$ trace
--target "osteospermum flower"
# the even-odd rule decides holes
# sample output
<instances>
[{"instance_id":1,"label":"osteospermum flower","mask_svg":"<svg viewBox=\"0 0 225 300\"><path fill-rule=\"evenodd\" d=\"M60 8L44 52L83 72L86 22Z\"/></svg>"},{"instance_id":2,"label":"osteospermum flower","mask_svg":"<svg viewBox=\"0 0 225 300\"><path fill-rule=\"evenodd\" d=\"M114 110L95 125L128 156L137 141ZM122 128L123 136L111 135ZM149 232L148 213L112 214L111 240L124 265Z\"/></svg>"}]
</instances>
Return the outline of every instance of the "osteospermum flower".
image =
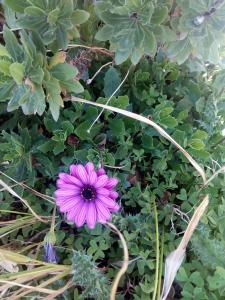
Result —
<instances>
[{"instance_id":1,"label":"osteospermum flower","mask_svg":"<svg viewBox=\"0 0 225 300\"><path fill-rule=\"evenodd\" d=\"M70 166L70 174L64 173L59 173L59 178L57 181L57 186L58 188L55 193L56 202L61 212L66 214L68 220L74 222L77 227L81 227L85 222L90 229L94 228L96 223L106 223L111 217L111 212L117 212L120 207L115 201L119 194L113 189L118 183L118 178L110 178L105 174L105 170L102 168L95 170L93 163L89 162L84 166L80 164Z\"/></svg>"}]
</instances>

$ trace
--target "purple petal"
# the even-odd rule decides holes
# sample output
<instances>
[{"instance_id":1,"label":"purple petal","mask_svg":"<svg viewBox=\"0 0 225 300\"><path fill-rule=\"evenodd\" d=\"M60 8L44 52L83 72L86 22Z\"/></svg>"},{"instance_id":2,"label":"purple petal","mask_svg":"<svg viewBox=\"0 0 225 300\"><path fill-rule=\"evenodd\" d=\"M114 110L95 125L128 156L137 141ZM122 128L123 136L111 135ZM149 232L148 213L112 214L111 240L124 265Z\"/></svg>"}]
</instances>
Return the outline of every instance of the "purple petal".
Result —
<instances>
[{"instance_id":1,"label":"purple petal","mask_svg":"<svg viewBox=\"0 0 225 300\"><path fill-rule=\"evenodd\" d=\"M113 199L117 199L119 195L116 191L110 191L109 196L110 197Z\"/></svg>"},{"instance_id":2,"label":"purple petal","mask_svg":"<svg viewBox=\"0 0 225 300\"><path fill-rule=\"evenodd\" d=\"M75 205L81 201L81 198L79 197L78 197L74 198L75 199L69 201L65 201L65 203L59 206L61 212L66 212L72 209L74 209Z\"/></svg>"},{"instance_id":3,"label":"purple petal","mask_svg":"<svg viewBox=\"0 0 225 300\"><path fill-rule=\"evenodd\" d=\"M88 182L88 175L83 165L79 164L80 165L77 165L76 173L77 177L81 180L83 184L87 184Z\"/></svg>"},{"instance_id":4,"label":"purple petal","mask_svg":"<svg viewBox=\"0 0 225 300\"><path fill-rule=\"evenodd\" d=\"M98 198L98 200L102 202L103 205L107 207L111 210L115 211L116 209L116 211L119 210L119 206L115 201L108 197L101 195L99 195Z\"/></svg>"},{"instance_id":5,"label":"purple petal","mask_svg":"<svg viewBox=\"0 0 225 300\"><path fill-rule=\"evenodd\" d=\"M109 196L110 195L110 191L108 189L102 188L98 188L97 191L98 194L101 195Z\"/></svg>"},{"instance_id":6,"label":"purple petal","mask_svg":"<svg viewBox=\"0 0 225 300\"><path fill-rule=\"evenodd\" d=\"M88 208L88 203L84 202L82 208L81 208L79 213L76 215L74 220L76 224L77 227L81 227L85 222L87 212Z\"/></svg>"},{"instance_id":7,"label":"purple petal","mask_svg":"<svg viewBox=\"0 0 225 300\"><path fill-rule=\"evenodd\" d=\"M99 176L97 181L94 186L96 187L94 188L99 188L103 187L107 184L109 179L107 175L102 175L100 176Z\"/></svg>"},{"instance_id":8,"label":"purple petal","mask_svg":"<svg viewBox=\"0 0 225 300\"><path fill-rule=\"evenodd\" d=\"M88 210L86 218L87 226L91 229L93 229L95 226L97 218L97 213L96 209L95 204L94 202L90 202L89 204L88 202Z\"/></svg>"},{"instance_id":9,"label":"purple petal","mask_svg":"<svg viewBox=\"0 0 225 300\"><path fill-rule=\"evenodd\" d=\"M74 223L75 217L79 212L80 214L80 211L84 203L84 201L82 200L80 201L74 205L74 206L67 214L67 218L69 221L73 221Z\"/></svg>"},{"instance_id":10,"label":"purple petal","mask_svg":"<svg viewBox=\"0 0 225 300\"><path fill-rule=\"evenodd\" d=\"M78 190L71 190L63 189L59 189L55 191L55 196L56 198L61 197L68 197L75 196L80 193L80 189Z\"/></svg>"},{"instance_id":11,"label":"purple petal","mask_svg":"<svg viewBox=\"0 0 225 300\"><path fill-rule=\"evenodd\" d=\"M77 178L66 173L59 173L59 178L63 180L65 183L77 185L77 186L82 187L83 185L81 181Z\"/></svg>"},{"instance_id":12,"label":"purple petal","mask_svg":"<svg viewBox=\"0 0 225 300\"><path fill-rule=\"evenodd\" d=\"M75 198L81 195L80 194L79 192L78 194L76 194L72 196L57 196L55 200L56 200L56 204L59 205L59 206L67 201L73 200Z\"/></svg>"},{"instance_id":13,"label":"purple petal","mask_svg":"<svg viewBox=\"0 0 225 300\"><path fill-rule=\"evenodd\" d=\"M79 186L73 184L69 184L65 183L66 182L60 179L58 179L57 182L57 186L60 190L60 188L64 189L77 190L79 189L80 191L80 187L77 187Z\"/></svg>"},{"instance_id":14,"label":"purple petal","mask_svg":"<svg viewBox=\"0 0 225 300\"><path fill-rule=\"evenodd\" d=\"M104 168L100 168L96 171L98 176L105 175L105 172Z\"/></svg>"},{"instance_id":15,"label":"purple petal","mask_svg":"<svg viewBox=\"0 0 225 300\"><path fill-rule=\"evenodd\" d=\"M100 201L96 200L95 202L97 210L97 218L99 222L104 223L111 218L111 215L109 210L103 205L102 204Z\"/></svg>"},{"instance_id":16,"label":"purple petal","mask_svg":"<svg viewBox=\"0 0 225 300\"><path fill-rule=\"evenodd\" d=\"M115 187L118 183L119 182L117 178L109 178L106 186L107 188L111 188Z\"/></svg>"},{"instance_id":17,"label":"purple petal","mask_svg":"<svg viewBox=\"0 0 225 300\"><path fill-rule=\"evenodd\" d=\"M93 170L94 172L94 164L90 162L88 162L85 166L85 168L88 174L90 174Z\"/></svg>"},{"instance_id":18,"label":"purple petal","mask_svg":"<svg viewBox=\"0 0 225 300\"><path fill-rule=\"evenodd\" d=\"M97 179L97 175L95 171L92 171L89 176L89 184L94 186L97 181L98 177Z\"/></svg>"},{"instance_id":19,"label":"purple petal","mask_svg":"<svg viewBox=\"0 0 225 300\"><path fill-rule=\"evenodd\" d=\"M76 173L77 165L73 164L71 165L70 166L70 173L72 176L76 176Z\"/></svg>"}]
</instances>

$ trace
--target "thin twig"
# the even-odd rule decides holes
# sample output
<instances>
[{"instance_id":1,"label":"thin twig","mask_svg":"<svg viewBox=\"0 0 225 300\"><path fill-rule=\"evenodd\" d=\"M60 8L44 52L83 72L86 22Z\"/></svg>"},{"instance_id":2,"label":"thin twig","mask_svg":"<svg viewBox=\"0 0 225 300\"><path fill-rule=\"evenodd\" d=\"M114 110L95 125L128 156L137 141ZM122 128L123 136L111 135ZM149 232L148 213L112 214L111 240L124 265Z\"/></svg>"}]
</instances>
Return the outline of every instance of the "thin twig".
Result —
<instances>
[{"instance_id":1,"label":"thin twig","mask_svg":"<svg viewBox=\"0 0 225 300\"><path fill-rule=\"evenodd\" d=\"M22 28L11 28L10 31L14 31L12 32L22 30ZM4 32L5 31L1 31L0 34L2 35Z\"/></svg>"},{"instance_id":2,"label":"thin twig","mask_svg":"<svg viewBox=\"0 0 225 300\"><path fill-rule=\"evenodd\" d=\"M54 197L48 196L50 195L45 195L35 190L23 183L20 183L16 181L16 180L4 173L5 172L0 171L0 175L1 174L17 184L18 185L19 185L24 188L29 190L36 195L43 199L44 199L49 202L53 204L55 204Z\"/></svg>"},{"instance_id":3,"label":"thin twig","mask_svg":"<svg viewBox=\"0 0 225 300\"><path fill-rule=\"evenodd\" d=\"M123 166L113 166L104 164L104 168L105 167L113 169L122 169L126 167L125 165Z\"/></svg>"},{"instance_id":4,"label":"thin twig","mask_svg":"<svg viewBox=\"0 0 225 300\"><path fill-rule=\"evenodd\" d=\"M204 184L204 187L208 185L214 178L218 176L218 174L223 173L221 172L225 172L225 166L222 166L219 170L214 173Z\"/></svg>"},{"instance_id":5,"label":"thin twig","mask_svg":"<svg viewBox=\"0 0 225 300\"><path fill-rule=\"evenodd\" d=\"M120 83L116 89L111 95L108 99L105 105L108 105L110 101L113 97L118 91L124 83L126 80L129 74L130 70L131 69L129 69L126 74L124 78L121 83ZM93 122L87 131L89 134L91 130L95 123L98 121L105 109L104 107L99 114Z\"/></svg>"},{"instance_id":6,"label":"thin twig","mask_svg":"<svg viewBox=\"0 0 225 300\"><path fill-rule=\"evenodd\" d=\"M114 53L111 51L105 48L92 46L87 46L79 44L69 44L67 48L67 49L78 48L83 48L102 53L105 55L112 57L114 57Z\"/></svg>"},{"instance_id":7,"label":"thin twig","mask_svg":"<svg viewBox=\"0 0 225 300\"><path fill-rule=\"evenodd\" d=\"M129 257L128 248L125 240L123 235L122 234L117 228L114 224L108 222L107 225L117 233L121 241L123 248L124 256L123 263L121 268L117 274L113 282L110 295L110 300L115 300L116 298L116 294L118 287L119 282L121 278L126 272L128 267L129 261Z\"/></svg>"},{"instance_id":8,"label":"thin twig","mask_svg":"<svg viewBox=\"0 0 225 300\"><path fill-rule=\"evenodd\" d=\"M30 210L34 217L38 219L40 221L46 223L47 223L49 222L43 219L34 211L26 200L21 197L12 189L3 181L0 178L0 185L1 185L12 195L21 200L22 203Z\"/></svg>"},{"instance_id":9,"label":"thin twig","mask_svg":"<svg viewBox=\"0 0 225 300\"><path fill-rule=\"evenodd\" d=\"M107 62L106 64L102 65L92 77L93 78L88 79L86 82L89 86L95 78L101 71L102 69L109 65L113 64L113 62Z\"/></svg>"}]
</instances>

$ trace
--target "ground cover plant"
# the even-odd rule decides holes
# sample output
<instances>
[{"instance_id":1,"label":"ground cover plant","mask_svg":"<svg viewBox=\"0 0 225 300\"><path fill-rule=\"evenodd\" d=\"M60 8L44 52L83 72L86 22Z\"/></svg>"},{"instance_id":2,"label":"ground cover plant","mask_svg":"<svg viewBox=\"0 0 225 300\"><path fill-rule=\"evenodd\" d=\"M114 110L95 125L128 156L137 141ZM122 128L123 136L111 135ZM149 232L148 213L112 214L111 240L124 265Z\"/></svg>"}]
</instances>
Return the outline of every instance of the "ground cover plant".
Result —
<instances>
[{"instance_id":1,"label":"ground cover plant","mask_svg":"<svg viewBox=\"0 0 225 300\"><path fill-rule=\"evenodd\" d=\"M225 2L221 0L175 0L109 0L105 1L45 0L2 0L0 4L0 119L0 293L1 299L136 299L225 299L225 266L223 258L225 249L225 212L224 165L225 161L224 130L225 107L224 102L224 52Z\"/></svg>"}]
</instances>

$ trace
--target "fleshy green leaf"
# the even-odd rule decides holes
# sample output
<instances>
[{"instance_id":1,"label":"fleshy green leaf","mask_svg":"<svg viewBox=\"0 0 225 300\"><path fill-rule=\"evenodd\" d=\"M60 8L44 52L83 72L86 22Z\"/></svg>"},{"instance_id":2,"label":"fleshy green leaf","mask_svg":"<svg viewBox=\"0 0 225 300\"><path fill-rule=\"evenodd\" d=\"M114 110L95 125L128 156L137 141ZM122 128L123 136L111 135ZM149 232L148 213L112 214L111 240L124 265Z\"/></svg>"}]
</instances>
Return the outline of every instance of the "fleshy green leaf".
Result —
<instances>
[{"instance_id":1,"label":"fleshy green leaf","mask_svg":"<svg viewBox=\"0 0 225 300\"><path fill-rule=\"evenodd\" d=\"M86 22L88 19L90 15L87 11L76 9L78 10L75 10L72 14L71 19L73 24L76 25L82 24Z\"/></svg>"},{"instance_id":2,"label":"fleshy green leaf","mask_svg":"<svg viewBox=\"0 0 225 300\"><path fill-rule=\"evenodd\" d=\"M25 69L23 64L17 63L12 63L9 68L10 73L11 75L18 85L21 85L24 77L24 73Z\"/></svg>"},{"instance_id":3,"label":"fleshy green leaf","mask_svg":"<svg viewBox=\"0 0 225 300\"><path fill-rule=\"evenodd\" d=\"M113 67L110 67L106 73L104 79L104 91L105 97L110 97L115 90L116 90L119 85L121 81L121 77L119 72ZM116 97L119 93L119 91L118 90L117 93L115 95Z\"/></svg>"},{"instance_id":4,"label":"fleshy green leaf","mask_svg":"<svg viewBox=\"0 0 225 300\"><path fill-rule=\"evenodd\" d=\"M51 72L52 76L53 76L57 79L62 81L66 81L75 78L75 77L78 73L78 72L77 68L69 64L65 63L61 64L58 64L51 68Z\"/></svg>"},{"instance_id":5,"label":"fleshy green leaf","mask_svg":"<svg viewBox=\"0 0 225 300\"><path fill-rule=\"evenodd\" d=\"M2 45L0 45L0 58L2 56L6 56L10 58L12 57L10 55L6 48Z\"/></svg>"}]
</instances>

